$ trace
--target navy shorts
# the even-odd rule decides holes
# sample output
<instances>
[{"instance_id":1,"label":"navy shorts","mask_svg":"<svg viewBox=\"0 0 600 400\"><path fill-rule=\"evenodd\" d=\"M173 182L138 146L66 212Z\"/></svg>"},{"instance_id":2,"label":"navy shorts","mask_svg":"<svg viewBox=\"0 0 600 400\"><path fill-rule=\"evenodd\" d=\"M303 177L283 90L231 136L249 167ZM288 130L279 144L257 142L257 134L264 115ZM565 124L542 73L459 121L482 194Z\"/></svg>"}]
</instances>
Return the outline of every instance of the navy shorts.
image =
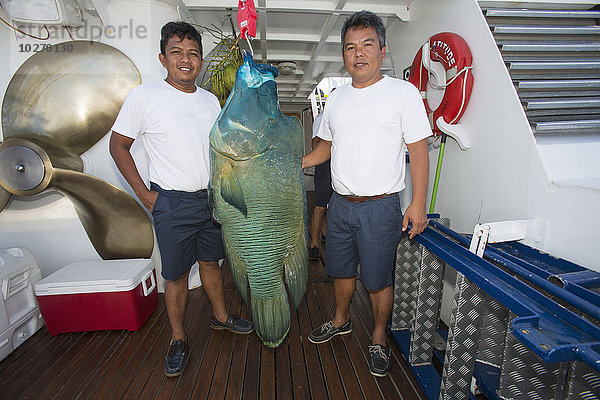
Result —
<instances>
[{"instance_id":1,"label":"navy shorts","mask_svg":"<svg viewBox=\"0 0 600 400\"><path fill-rule=\"evenodd\" d=\"M373 200L357 203L352 202L334 192L329 204L327 223L326 252L326 258L325 269L328 275L338 278L356 277L358 264L360 263L360 279L366 289L373 291L380 290L392 284L396 259L396 249L400 241L402 222L402 212L399 194Z\"/></svg>"},{"instance_id":2,"label":"navy shorts","mask_svg":"<svg viewBox=\"0 0 600 400\"><path fill-rule=\"evenodd\" d=\"M207 191L187 192L163 189L155 183L151 183L150 189L159 193L152 212L162 263L162 276L167 280L176 280L185 274L197 260L204 261L216 261L224 258L224 252L220 225L213 221L208 206Z\"/></svg>"},{"instance_id":3,"label":"navy shorts","mask_svg":"<svg viewBox=\"0 0 600 400\"><path fill-rule=\"evenodd\" d=\"M330 160L327 161L315 167L314 179L315 187L315 198L316 206L318 206L326 208L332 195L331 174Z\"/></svg>"}]
</instances>

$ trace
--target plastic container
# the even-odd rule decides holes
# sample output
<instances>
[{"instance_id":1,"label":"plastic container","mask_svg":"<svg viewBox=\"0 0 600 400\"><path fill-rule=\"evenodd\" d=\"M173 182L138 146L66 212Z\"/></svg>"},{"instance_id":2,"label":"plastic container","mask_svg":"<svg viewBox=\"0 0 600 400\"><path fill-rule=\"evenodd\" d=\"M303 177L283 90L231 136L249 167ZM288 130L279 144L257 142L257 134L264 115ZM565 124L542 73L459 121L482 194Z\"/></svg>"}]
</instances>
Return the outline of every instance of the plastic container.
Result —
<instances>
[{"instance_id":1,"label":"plastic container","mask_svg":"<svg viewBox=\"0 0 600 400\"><path fill-rule=\"evenodd\" d=\"M41 279L41 271L31 251L23 247L14 247L12 248L0 249L0 297L1 301L0 308L0 360L2 360L27 339L43 326L33 289L34 284Z\"/></svg>"},{"instance_id":2,"label":"plastic container","mask_svg":"<svg viewBox=\"0 0 600 400\"><path fill-rule=\"evenodd\" d=\"M36 308L17 321L6 330L0 334L0 360L2 360L8 356L14 350L23 343L43 326L44 324L43 320L38 308Z\"/></svg>"},{"instance_id":3,"label":"plastic container","mask_svg":"<svg viewBox=\"0 0 600 400\"><path fill-rule=\"evenodd\" d=\"M152 259L129 259L125 260L95 261L81 262L70 264L35 284L34 288L40 310L50 334L55 335L68 332L126 329L132 331L139 329L151 315L158 303L155 272Z\"/></svg>"}]
</instances>

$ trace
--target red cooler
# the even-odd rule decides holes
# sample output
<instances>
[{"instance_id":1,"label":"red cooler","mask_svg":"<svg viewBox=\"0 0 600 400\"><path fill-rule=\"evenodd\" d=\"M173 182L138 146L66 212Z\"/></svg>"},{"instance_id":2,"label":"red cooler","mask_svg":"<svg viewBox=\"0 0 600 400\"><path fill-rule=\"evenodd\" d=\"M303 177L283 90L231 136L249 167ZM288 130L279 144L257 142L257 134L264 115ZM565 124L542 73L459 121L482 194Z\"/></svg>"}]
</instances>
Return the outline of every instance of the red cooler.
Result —
<instances>
[{"instance_id":1,"label":"red cooler","mask_svg":"<svg viewBox=\"0 0 600 400\"><path fill-rule=\"evenodd\" d=\"M158 301L155 272L152 260L145 259L119 260L81 262L70 264L35 284L34 290L40 310L50 335L68 332L103 330L117 330L126 329L132 331L139 329L157 307Z\"/></svg>"}]
</instances>

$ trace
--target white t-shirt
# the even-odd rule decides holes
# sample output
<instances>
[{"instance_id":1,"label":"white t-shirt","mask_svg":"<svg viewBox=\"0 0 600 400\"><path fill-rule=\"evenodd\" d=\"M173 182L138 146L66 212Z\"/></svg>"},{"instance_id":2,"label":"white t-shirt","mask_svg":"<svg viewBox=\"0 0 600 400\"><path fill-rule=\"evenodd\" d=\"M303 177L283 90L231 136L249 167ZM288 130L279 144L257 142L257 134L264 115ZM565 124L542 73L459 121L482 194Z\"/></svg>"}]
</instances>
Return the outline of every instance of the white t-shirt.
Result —
<instances>
[{"instance_id":1,"label":"white t-shirt","mask_svg":"<svg viewBox=\"0 0 600 400\"><path fill-rule=\"evenodd\" d=\"M402 191L405 186L405 159L406 143L414 143L427 137L432 134L425 108L418 90L410 82L384 76L381 80L365 88L358 89L349 84L340 87L330 94L323 112L323 119L317 134L322 139L332 141L331 156L332 185L334 190L341 195L371 196Z\"/></svg>"},{"instance_id":2,"label":"white t-shirt","mask_svg":"<svg viewBox=\"0 0 600 400\"><path fill-rule=\"evenodd\" d=\"M148 179L164 189L193 192L207 187L210 173L209 148L209 133L220 112L220 105L216 97L211 93L198 87L194 93L184 93L163 80L141 85L131 90L126 99L112 128L116 133L135 139L140 136L149 159Z\"/></svg>"}]
</instances>

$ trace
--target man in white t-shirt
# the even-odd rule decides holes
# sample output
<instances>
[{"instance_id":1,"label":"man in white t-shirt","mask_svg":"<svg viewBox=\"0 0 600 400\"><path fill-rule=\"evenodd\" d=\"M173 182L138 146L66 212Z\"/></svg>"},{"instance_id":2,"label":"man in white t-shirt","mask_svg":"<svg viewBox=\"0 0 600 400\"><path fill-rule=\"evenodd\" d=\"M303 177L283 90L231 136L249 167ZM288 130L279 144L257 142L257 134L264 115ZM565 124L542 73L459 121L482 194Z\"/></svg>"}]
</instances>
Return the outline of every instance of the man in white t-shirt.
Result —
<instances>
[{"instance_id":1,"label":"man in white t-shirt","mask_svg":"<svg viewBox=\"0 0 600 400\"><path fill-rule=\"evenodd\" d=\"M170 22L162 27L159 60L167 71L166 80L139 85L129 93L112 128L110 152L118 168L146 208L152 212L162 263L162 275L165 279L165 303L172 331L171 340L165 361L165 374L169 377L178 376L183 372L188 356L188 340L184 327L184 317L188 293L188 277L191 266L198 261L202 285L212 304L211 329L226 329L236 333L247 334L253 331L253 323L226 313L222 278L218 261L224 257L220 226L213 221L208 207L207 188L210 174L209 151L209 132L220 112L219 102L213 94L196 86L195 82L203 63L201 37L195 27L183 22ZM149 160L148 174L150 189L145 186L129 150L138 137L142 141Z\"/></svg>"},{"instance_id":2,"label":"man in white t-shirt","mask_svg":"<svg viewBox=\"0 0 600 400\"><path fill-rule=\"evenodd\" d=\"M369 292L374 318L369 364L371 373L376 376L386 376L390 366L389 348L387 342L387 327L393 304L393 280L396 250L401 234L412 222L412 227L408 232L410 239L423 231L427 223L425 208L428 177L428 154L427 137L432 134L424 106L418 90L410 83L381 75L380 69L386 52L385 41L385 28L381 19L369 11L362 11L354 14L345 21L341 34L343 62L353 82L340 87L328 97L318 135L323 140L303 160L303 168L317 165L330 158L334 193L329 203L326 244L326 272L334 278L334 290L336 302L335 317L310 333L309 340L314 343L328 342L333 336L351 333L352 326L349 316L349 305L355 289L357 268L360 261L360 280ZM402 218L399 193L404 188L406 148L409 152L412 187L412 201Z\"/></svg>"}]
</instances>

